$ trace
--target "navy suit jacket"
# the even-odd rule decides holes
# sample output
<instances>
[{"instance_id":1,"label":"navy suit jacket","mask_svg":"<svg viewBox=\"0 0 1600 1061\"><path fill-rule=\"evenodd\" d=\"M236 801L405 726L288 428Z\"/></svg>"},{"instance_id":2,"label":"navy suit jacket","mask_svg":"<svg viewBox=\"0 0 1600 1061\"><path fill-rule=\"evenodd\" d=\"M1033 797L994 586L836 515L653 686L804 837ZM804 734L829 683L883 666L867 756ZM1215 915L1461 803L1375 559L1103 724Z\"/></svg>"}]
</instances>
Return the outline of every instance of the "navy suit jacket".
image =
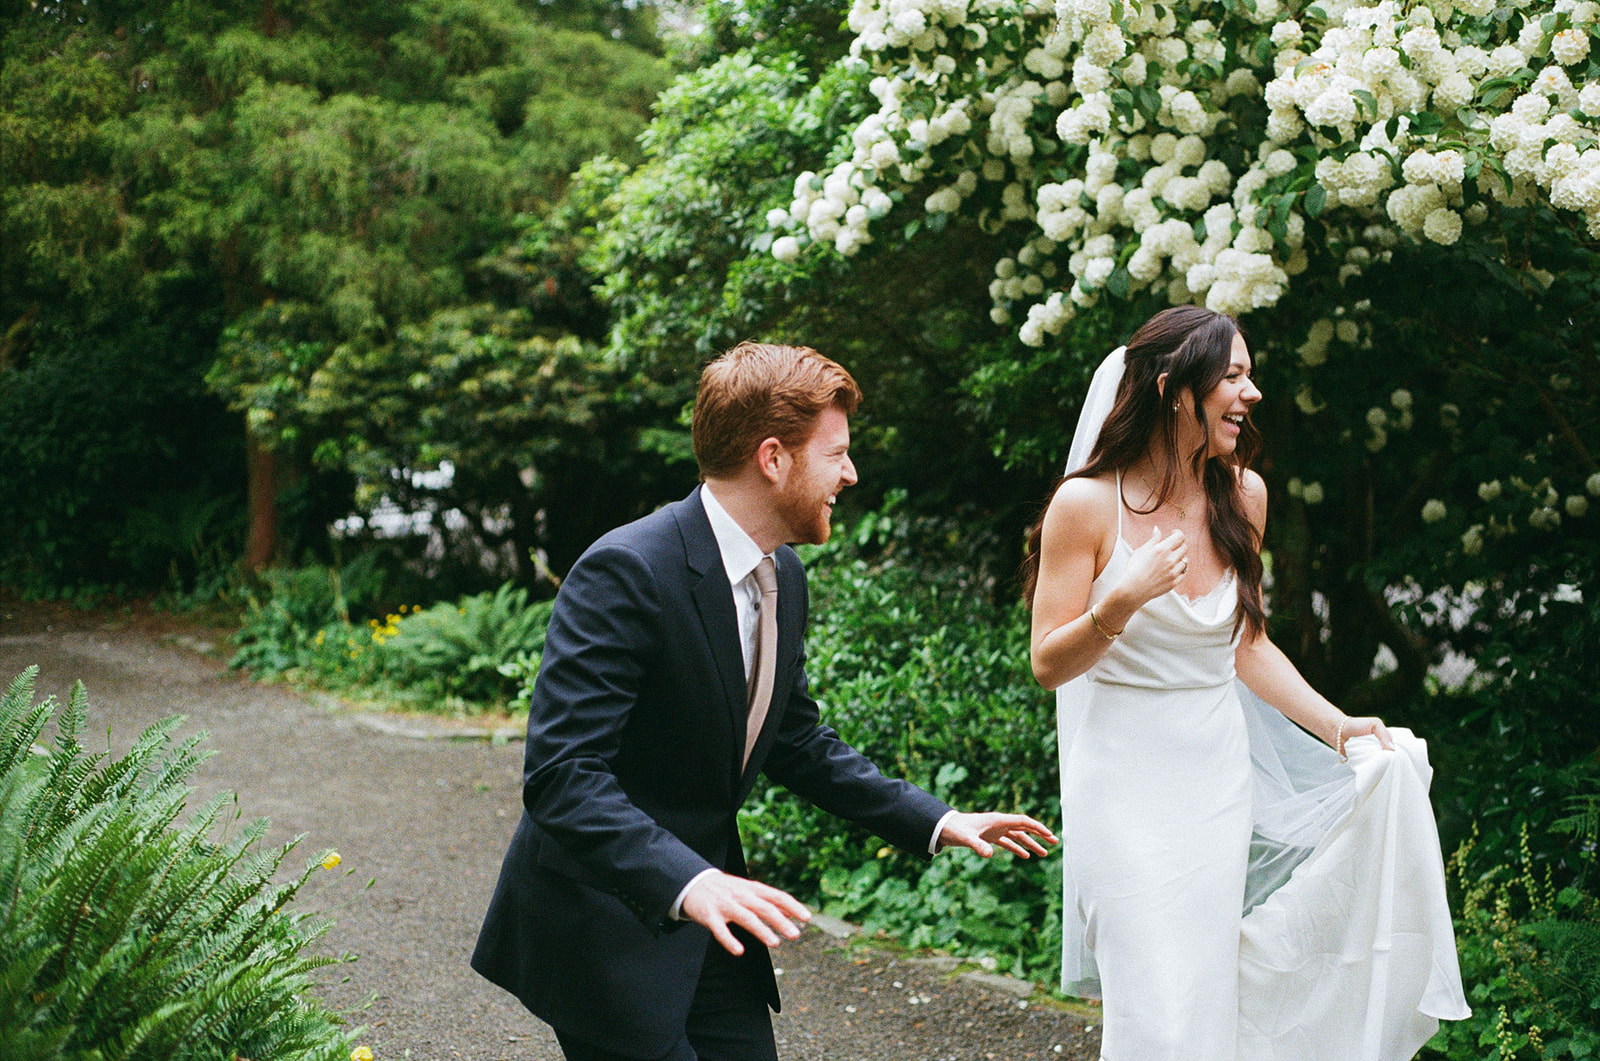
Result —
<instances>
[{"instance_id":1,"label":"navy suit jacket","mask_svg":"<svg viewBox=\"0 0 1600 1061\"><path fill-rule=\"evenodd\" d=\"M472 959L473 969L519 997L534 1014L563 1031L618 1052L657 1057L681 1037L708 944L716 945L705 927L668 918L671 905L689 881L708 867L746 875L735 815L760 773L834 815L860 823L896 846L924 855L946 804L911 784L889 779L821 722L802 667L808 602L803 565L788 546L778 550L779 642L773 700L747 769L740 770L747 715L747 690L731 587L697 488L689 497L603 536L575 564L558 593L531 702L524 769L523 809ZM766 949L746 938L745 966L776 1010L777 991Z\"/></svg>"}]
</instances>

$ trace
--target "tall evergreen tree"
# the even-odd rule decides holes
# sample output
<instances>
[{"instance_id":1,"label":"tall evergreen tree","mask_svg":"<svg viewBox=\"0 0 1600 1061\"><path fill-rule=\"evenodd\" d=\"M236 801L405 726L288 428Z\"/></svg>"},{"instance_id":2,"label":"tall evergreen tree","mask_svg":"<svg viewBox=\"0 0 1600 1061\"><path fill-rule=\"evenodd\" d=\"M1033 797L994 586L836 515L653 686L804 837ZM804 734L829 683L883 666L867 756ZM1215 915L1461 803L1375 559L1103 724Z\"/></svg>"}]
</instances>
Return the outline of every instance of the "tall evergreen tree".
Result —
<instances>
[{"instance_id":1,"label":"tall evergreen tree","mask_svg":"<svg viewBox=\"0 0 1600 1061\"><path fill-rule=\"evenodd\" d=\"M402 335L446 313L444 329L471 345L460 315L552 341L568 331L572 317L528 294L543 278L526 266L509 278L498 250L560 198L570 170L596 151L627 152L665 75L664 63L636 45L650 42L648 12L602 2L557 10L536 0L412 0L401 4L290 2L240 8L213 0L161 0L86 6L11 4L3 24L5 101L0 106L5 249L0 254L0 369L25 370L29 352L50 336L71 347L101 323L117 334L130 319L207 319L211 327L194 339L215 357L195 358L214 393L246 418L250 499L249 566L260 567L278 554L280 501L312 466L370 472L369 450L394 458L393 428L427 422L445 450L455 425L436 415L441 398L408 371L410 389L387 386L408 362ZM384 414L373 416L364 386L385 390ZM429 455L411 447L407 464ZM462 386L446 372L440 386Z\"/></svg>"}]
</instances>

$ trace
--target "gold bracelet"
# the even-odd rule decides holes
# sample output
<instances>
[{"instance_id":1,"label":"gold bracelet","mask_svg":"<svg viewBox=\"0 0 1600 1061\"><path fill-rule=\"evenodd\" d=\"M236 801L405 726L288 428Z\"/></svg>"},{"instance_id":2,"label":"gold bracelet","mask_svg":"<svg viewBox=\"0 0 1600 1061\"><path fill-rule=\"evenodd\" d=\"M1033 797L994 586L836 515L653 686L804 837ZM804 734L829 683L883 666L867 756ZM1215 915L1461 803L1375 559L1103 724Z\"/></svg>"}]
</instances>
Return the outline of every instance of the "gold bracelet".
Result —
<instances>
[{"instance_id":1,"label":"gold bracelet","mask_svg":"<svg viewBox=\"0 0 1600 1061\"><path fill-rule=\"evenodd\" d=\"M1092 607L1087 611L1093 628L1102 635L1107 641L1112 641L1124 631L1122 630L1108 631L1106 627L1101 623Z\"/></svg>"},{"instance_id":2,"label":"gold bracelet","mask_svg":"<svg viewBox=\"0 0 1600 1061\"><path fill-rule=\"evenodd\" d=\"M1344 749L1343 732L1347 718L1341 716L1336 733L1335 748L1339 756L1341 762L1347 761L1347 756Z\"/></svg>"}]
</instances>

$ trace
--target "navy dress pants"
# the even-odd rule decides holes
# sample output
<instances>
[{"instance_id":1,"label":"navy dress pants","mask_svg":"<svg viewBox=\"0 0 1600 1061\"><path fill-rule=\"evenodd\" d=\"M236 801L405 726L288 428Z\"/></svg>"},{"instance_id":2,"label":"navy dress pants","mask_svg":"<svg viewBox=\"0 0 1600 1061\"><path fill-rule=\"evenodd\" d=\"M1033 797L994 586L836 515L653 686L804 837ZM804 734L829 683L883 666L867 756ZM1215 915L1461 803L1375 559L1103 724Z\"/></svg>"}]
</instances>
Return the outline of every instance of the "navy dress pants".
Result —
<instances>
[{"instance_id":1,"label":"navy dress pants","mask_svg":"<svg viewBox=\"0 0 1600 1061\"><path fill-rule=\"evenodd\" d=\"M682 1036L665 1055L644 1059L635 1054L615 1052L575 1038L556 1027L556 1035L567 1061L778 1061L767 1002L743 961L732 956L712 939ZM747 950L762 945L736 929Z\"/></svg>"}]
</instances>

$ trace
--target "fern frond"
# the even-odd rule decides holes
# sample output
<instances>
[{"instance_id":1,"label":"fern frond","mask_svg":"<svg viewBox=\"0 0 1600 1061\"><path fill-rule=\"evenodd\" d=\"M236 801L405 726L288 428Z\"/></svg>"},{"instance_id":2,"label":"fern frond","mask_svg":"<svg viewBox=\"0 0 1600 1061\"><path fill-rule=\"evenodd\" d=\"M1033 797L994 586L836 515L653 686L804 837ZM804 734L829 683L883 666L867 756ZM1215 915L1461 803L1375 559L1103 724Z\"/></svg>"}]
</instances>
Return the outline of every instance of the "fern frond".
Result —
<instances>
[{"instance_id":1,"label":"fern frond","mask_svg":"<svg viewBox=\"0 0 1600 1061\"><path fill-rule=\"evenodd\" d=\"M33 706L34 680L38 671L38 666L28 668L13 681L0 701L0 748L0 778L32 760L34 747L53 709L53 701L49 699Z\"/></svg>"},{"instance_id":2,"label":"fern frond","mask_svg":"<svg viewBox=\"0 0 1600 1061\"><path fill-rule=\"evenodd\" d=\"M129 751L121 758L107 762L104 767L85 780L76 795L82 804L104 802L119 799L137 787L150 770L157 757L171 742L172 734L181 723L181 716L173 716L153 724L145 729Z\"/></svg>"},{"instance_id":3,"label":"fern frond","mask_svg":"<svg viewBox=\"0 0 1600 1061\"><path fill-rule=\"evenodd\" d=\"M312 868L283 883L274 879L295 841L263 851L256 848L268 825L255 820L221 841L213 838L233 798L219 795L177 826L190 794L185 779L203 756L196 737L172 747L176 718L155 724L123 756L86 755L78 738L84 729L87 699L79 684L63 709L50 700L35 707L26 672L0 701L0 745L14 762L33 752L27 734L53 717L58 726L53 751L43 765L0 772L0 1056L5 1061L207 1061L238 1056L260 1061L334 1061L348 1055L349 1037L337 1016L311 1001L311 971L347 958L305 955L302 949L326 931L326 923L282 909L309 879Z\"/></svg>"}]
</instances>

